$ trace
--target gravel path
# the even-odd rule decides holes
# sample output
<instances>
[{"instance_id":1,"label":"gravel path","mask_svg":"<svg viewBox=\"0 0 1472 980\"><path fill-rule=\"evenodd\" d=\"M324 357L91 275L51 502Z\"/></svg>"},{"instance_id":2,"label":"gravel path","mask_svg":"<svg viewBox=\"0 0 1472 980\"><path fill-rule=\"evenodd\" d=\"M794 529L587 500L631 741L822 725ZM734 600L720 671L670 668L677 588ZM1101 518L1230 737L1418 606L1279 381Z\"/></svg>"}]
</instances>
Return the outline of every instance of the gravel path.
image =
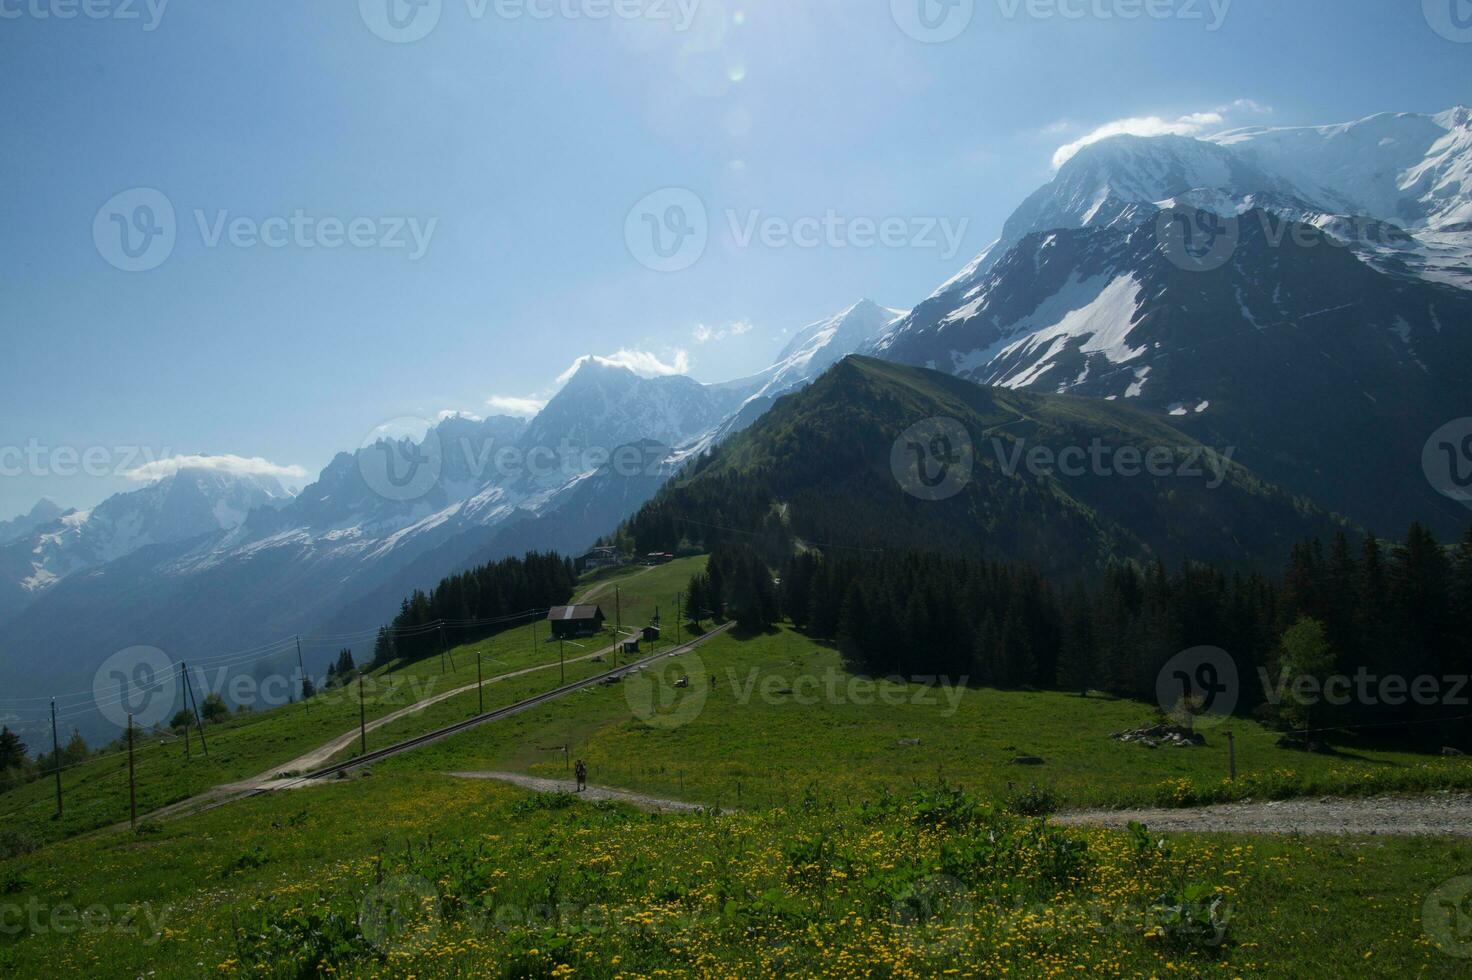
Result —
<instances>
[{"instance_id":1,"label":"gravel path","mask_svg":"<svg viewBox=\"0 0 1472 980\"><path fill-rule=\"evenodd\" d=\"M159 809L140 818L151 820L171 819L201 813L257 792L293 789L307 785L309 781L294 777L281 777L284 772L308 772L327 764L330 760L357 742L360 736L359 729L355 728L302 755L247 780L219 785L194 796ZM476 684L470 683L424 699L367 723L366 730L371 732L458 695L475 690ZM558 667L557 663L536 665L484 679L485 686ZM567 658L566 663L571 664L611 655L616 650L617 644L580 656ZM126 828L128 824L119 824L115 829Z\"/></svg>"},{"instance_id":2,"label":"gravel path","mask_svg":"<svg viewBox=\"0 0 1472 980\"><path fill-rule=\"evenodd\" d=\"M1187 809L1143 809L1064 812L1051 818L1060 825L1122 828L1136 820L1156 832L1209 832L1255 834L1314 834L1472 837L1472 793L1439 793L1420 797L1324 798L1261 803L1246 802Z\"/></svg>"},{"instance_id":3,"label":"gravel path","mask_svg":"<svg viewBox=\"0 0 1472 980\"><path fill-rule=\"evenodd\" d=\"M597 786L589 784L579 796L591 800L609 800L628 803L642 809L656 811L696 812L707 808L700 805ZM548 779L508 772L456 772L447 774L454 778L505 782L538 792L576 792L575 782Z\"/></svg>"}]
</instances>

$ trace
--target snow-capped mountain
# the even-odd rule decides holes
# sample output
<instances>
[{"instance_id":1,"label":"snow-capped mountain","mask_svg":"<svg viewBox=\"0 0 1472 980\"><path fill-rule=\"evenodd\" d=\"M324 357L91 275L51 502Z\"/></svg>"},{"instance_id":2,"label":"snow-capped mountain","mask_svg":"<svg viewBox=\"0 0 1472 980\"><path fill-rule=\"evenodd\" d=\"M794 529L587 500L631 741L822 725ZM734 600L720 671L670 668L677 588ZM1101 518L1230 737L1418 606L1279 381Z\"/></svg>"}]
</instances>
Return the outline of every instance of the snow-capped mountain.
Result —
<instances>
[{"instance_id":1,"label":"snow-capped mountain","mask_svg":"<svg viewBox=\"0 0 1472 980\"><path fill-rule=\"evenodd\" d=\"M90 510L60 513L54 504L40 511L53 516L0 547L0 616L10 615L67 576L101 566L149 546L180 542L240 527L253 510L283 505L291 498L274 476L234 474L211 469L186 467L135 491L114 495Z\"/></svg>"},{"instance_id":2,"label":"snow-capped mountain","mask_svg":"<svg viewBox=\"0 0 1472 980\"><path fill-rule=\"evenodd\" d=\"M1385 271L1413 275L1472 289L1472 109L1457 107L1439 114L1382 114L1346 124L1315 127L1237 129L1204 139L1179 136L1117 136L1086 146L1060 167L1054 179L1030 196L1005 223L1000 237L932 296L954 298L965 293L1027 234L1061 229L1127 227L1153 219L1159 208L1174 205L1204 208L1227 216L1257 209L1323 229Z\"/></svg>"},{"instance_id":3,"label":"snow-capped mountain","mask_svg":"<svg viewBox=\"0 0 1472 980\"><path fill-rule=\"evenodd\" d=\"M1466 392L1472 389L1472 292L1467 261L1440 261L1472 241L1464 225L1472 199L1472 127L1465 108L1436 116L1379 116L1343 126L1285 130L1242 130L1211 139L1116 137L1085 147L1007 221L1001 239L872 345L880 357L949 371L980 383L1127 400L1163 413L1211 443L1238 446L1248 466L1367 525L1398 531L1412 519L1438 521L1455 534L1467 515L1430 489L1419 463L1423 443L1442 423L1467 414ZM1438 258L1435 243L1454 243Z\"/></svg>"},{"instance_id":4,"label":"snow-capped mountain","mask_svg":"<svg viewBox=\"0 0 1472 980\"><path fill-rule=\"evenodd\" d=\"M28 535L36 529L60 518L66 511L49 499L43 498L27 513L8 521L0 521L0 546Z\"/></svg>"},{"instance_id":5,"label":"snow-capped mountain","mask_svg":"<svg viewBox=\"0 0 1472 980\"><path fill-rule=\"evenodd\" d=\"M799 330L771 367L744 382L754 388L748 399L771 398L813 380L838 361L880 335L909 311L884 308L866 298L839 313L808 325Z\"/></svg>"},{"instance_id":6,"label":"snow-capped mountain","mask_svg":"<svg viewBox=\"0 0 1472 980\"><path fill-rule=\"evenodd\" d=\"M739 392L719 385L705 385L681 375L644 378L627 368L595 358L585 358L567 383L532 422L525 437L529 445L553 447L566 444L576 447L601 447L608 450L639 439L649 439L672 447L683 443L712 428L739 405Z\"/></svg>"},{"instance_id":7,"label":"snow-capped mountain","mask_svg":"<svg viewBox=\"0 0 1472 980\"><path fill-rule=\"evenodd\" d=\"M186 489L197 486L189 472L52 524L68 555L88 553L88 562L67 565L54 556L45 567L49 573L25 609L0 614L0 650L18 655L0 657L0 687L9 683L39 694L86 685L96 664L113 651L136 645L158 646L177 659L198 658L325 628L342 635L361 631L366 644L407 593L472 565L532 549L576 552L638 509L691 455L719 440L723 427L765 383L789 390L870 338L895 314L861 304L803 331L773 367L754 378L709 386L681 376L647 378L598 358L588 358L534 419L447 417L418 437L385 437L337 457L294 499L265 494L261 501L217 495L208 507L191 505ZM308 661L354 643L349 637L325 651L306 650ZM42 664L22 653L43 647L52 653Z\"/></svg>"},{"instance_id":8,"label":"snow-capped mountain","mask_svg":"<svg viewBox=\"0 0 1472 980\"><path fill-rule=\"evenodd\" d=\"M868 299L863 299L839 313L800 328L770 367L756 375L729 383L725 387L740 391L744 396L737 411L700 444L703 449L747 427L768 410L776 399L811 382L844 357L858 351L881 336L909 311L884 308Z\"/></svg>"}]
</instances>

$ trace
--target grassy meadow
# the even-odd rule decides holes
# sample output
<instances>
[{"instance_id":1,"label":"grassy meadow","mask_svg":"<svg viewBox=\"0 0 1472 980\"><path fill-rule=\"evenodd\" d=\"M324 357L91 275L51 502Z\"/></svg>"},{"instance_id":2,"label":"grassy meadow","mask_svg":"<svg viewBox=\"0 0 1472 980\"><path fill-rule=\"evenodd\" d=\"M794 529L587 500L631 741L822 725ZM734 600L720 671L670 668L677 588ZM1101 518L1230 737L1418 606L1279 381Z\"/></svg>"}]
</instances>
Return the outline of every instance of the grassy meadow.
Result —
<instances>
[{"instance_id":1,"label":"grassy meadow","mask_svg":"<svg viewBox=\"0 0 1472 980\"><path fill-rule=\"evenodd\" d=\"M1464 976L1465 962L1442 954L1421 927L1423 899L1440 881L1472 871L1472 844L1422 839L1237 838L1056 830L937 789L843 805L804 797L785 807L716 814L659 815L438 775L381 772L304 791L258 797L144 832L77 838L0 865L0 906L20 933L0 932L0 968L13 975L352 977L921 976Z\"/></svg>"},{"instance_id":2,"label":"grassy meadow","mask_svg":"<svg viewBox=\"0 0 1472 980\"><path fill-rule=\"evenodd\" d=\"M867 683L844 673L837 652L786 628L756 637L719 636L689 654L661 662L647 677L661 682L652 699L633 683L590 690L380 765L384 772L429 768L436 771L513 770L560 777L564 764L538 747L564 744L588 762L592 782L724 807L785 805L809 792L832 802L903 792L942 781L990 799L1040 788L1059 806L1185 805L1234 799L1270 799L1329 793L1357 794L1472 787L1472 760L1359 747L1324 756L1279 747L1276 734L1251 721L1232 720L1238 778L1230 781L1226 726L1203 729L1207 744L1198 748L1147 747L1111 740L1111 734L1155 722L1154 708L1097 695ZM634 708L658 701L670 707L650 725ZM1015 765L1025 755L1044 759L1040 766ZM671 686L680 677L691 678L687 689Z\"/></svg>"},{"instance_id":3,"label":"grassy meadow","mask_svg":"<svg viewBox=\"0 0 1472 980\"><path fill-rule=\"evenodd\" d=\"M785 628L754 636L722 635L614 685L595 687L314 787L247 798L201 813L120 830L128 804L116 760L95 760L66 774L70 812L61 826L48 820L49 780L0 796L5 825L30 841L0 856L0 970L8 974L181 977L551 977L1306 976L1465 976L1465 962L1437 948L1453 934L1433 894L1442 883L1472 874L1472 842L1421 838L1242 837L1056 828L1037 815L1058 807L1472 787L1467 761L1361 748L1326 757L1285 750L1260 725L1234 720L1238 780L1228 782L1225 728L1207 729L1205 747L1146 749L1108 736L1155 720L1151 707L1102 697L922 684L878 684L845 674L835 650ZM140 810L267 770L352 729L358 702L326 697L210 727L211 756L185 764L179 743L147 747L139 763ZM455 669L441 676L438 659L379 672L382 683L437 682L428 695L474 681L477 647L487 677L535 666L541 670L485 687L487 710L557 685L557 649L523 627L455 652ZM704 813L659 814L444 774L456 770L509 770L563 778L568 757L587 759L593 783L710 805ZM666 624L697 560L603 575L583 589L608 610L617 583L626 625L646 622L660 604ZM473 689L369 734L370 749L462 718L478 709ZM609 663L569 662L568 680L605 670ZM370 719L402 706L368 702Z\"/></svg>"},{"instance_id":4,"label":"grassy meadow","mask_svg":"<svg viewBox=\"0 0 1472 980\"><path fill-rule=\"evenodd\" d=\"M308 702L231 716L219 724L206 724L207 757L202 751L197 732L191 730L192 750L187 757L182 739L140 738L135 753L138 805L140 815L205 792L215 786L259 776L358 727L360 716L357 686L322 692ZM484 686L487 711L557 686L560 677L558 645L548 641L548 626L539 619L479 642L455 646L446 657L386 666L365 677L363 713L369 722L399 711L420 700L476 683L476 651L480 650L485 679L538 666L541 671ZM35 841L51 841L129 820L127 756L114 750L63 771L64 820L55 820L55 788L50 775L0 795L0 825ZM613 642L614 586L618 585L625 626L647 624L658 606L670 624L675 596L705 559L693 558L654 568L636 567L606 572L582 591L605 606L611 626L600 636L564 646L567 658L581 657ZM368 733L370 750L476 714L478 697L472 690ZM603 671L607 665L585 662L568 666L569 681ZM356 740L338 758L348 758L359 752Z\"/></svg>"}]
</instances>

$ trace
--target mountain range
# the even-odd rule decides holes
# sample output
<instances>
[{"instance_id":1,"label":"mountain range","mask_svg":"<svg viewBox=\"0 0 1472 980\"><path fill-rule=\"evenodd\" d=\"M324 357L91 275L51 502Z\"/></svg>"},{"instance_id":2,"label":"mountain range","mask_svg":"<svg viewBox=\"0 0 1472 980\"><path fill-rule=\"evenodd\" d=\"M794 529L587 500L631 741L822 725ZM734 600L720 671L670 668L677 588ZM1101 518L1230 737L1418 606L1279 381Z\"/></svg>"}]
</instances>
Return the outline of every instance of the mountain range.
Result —
<instances>
[{"instance_id":1,"label":"mountain range","mask_svg":"<svg viewBox=\"0 0 1472 980\"><path fill-rule=\"evenodd\" d=\"M686 539L707 544L727 538L766 541L778 561L794 548L835 552L893 549L959 553L978 559L1027 563L1057 580L1078 580L1102 573L1114 561L1205 561L1224 568L1255 570L1286 558L1293 544L1309 535L1331 535L1344 524L1306 499L1284 491L1170 425L1164 417L1129 404L977 385L942 372L851 355L669 483L625 527L640 549L667 550Z\"/></svg>"},{"instance_id":2,"label":"mountain range","mask_svg":"<svg viewBox=\"0 0 1472 980\"><path fill-rule=\"evenodd\" d=\"M1271 565L1292 534L1348 523L1394 535L1418 519L1445 534L1463 530L1469 512L1432 490L1420 465L1425 440L1445 422L1468 415L1472 379L1472 112L1462 106L1436 115L1390 114L1338 126L1237 130L1206 138L1117 136L1082 147L1007 220L997 241L910 311L864 302L801 329L766 371L722 384L641 375L590 355L534 419L449 417L415 437L384 438L338 456L295 498L269 482L189 470L79 513L45 505L0 528L0 684L29 695L84 686L99 661L117 648L149 643L180 659L238 649L324 629L344 638L307 655L319 661L388 620L405 594L468 566L528 549L579 550L645 506L677 473L739 483L761 472L772 503L801 502L810 538L837 532L818 517L825 492L853 501L874 541L969 547L1067 569L1120 557L1211 558L1231 564ZM946 410L978 438L993 425L1013 425L1052 452L1082 438L1206 445L1234 461L1216 494L1169 483L1049 480L995 472L940 508L917 507L834 423L841 419L878 451L915 412ZM874 360L843 360L856 352L921 371L889 373ZM778 458L791 472L769 476Z\"/></svg>"},{"instance_id":3,"label":"mountain range","mask_svg":"<svg viewBox=\"0 0 1472 980\"><path fill-rule=\"evenodd\" d=\"M1384 115L1341 126L1231 132L1212 139L1117 136L1082 148L1007 221L1001 238L866 349L882 358L944 370L981 384L1125 400L1172 418L1181 428L1212 445L1237 447L1240 459L1266 477L1375 529L1398 534L1414 519L1459 534L1469 514L1433 490L1421 467L1422 448L1435 430L1472 409L1472 112L1459 108L1437 115Z\"/></svg>"},{"instance_id":4,"label":"mountain range","mask_svg":"<svg viewBox=\"0 0 1472 980\"><path fill-rule=\"evenodd\" d=\"M534 418L449 416L416 437L385 437L338 456L294 499L272 481L189 468L139 490L110 498L93 510L59 515L44 507L12 528L13 540L0 548L0 687L41 693L85 687L98 663L115 650L138 645L157 646L179 661L218 653L222 636L234 651L325 629L340 637L318 649L310 639L305 644L309 667L345 646L366 645L407 594L472 564L527 550L578 551L640 507L688 459L737 428L742 411L805 382L887 326L895 316L865 302L801 331L773 367L748 379L710 386L682 376L646 377L599 357L584 357L559 391Z\"/></svg>"}]
</instances>

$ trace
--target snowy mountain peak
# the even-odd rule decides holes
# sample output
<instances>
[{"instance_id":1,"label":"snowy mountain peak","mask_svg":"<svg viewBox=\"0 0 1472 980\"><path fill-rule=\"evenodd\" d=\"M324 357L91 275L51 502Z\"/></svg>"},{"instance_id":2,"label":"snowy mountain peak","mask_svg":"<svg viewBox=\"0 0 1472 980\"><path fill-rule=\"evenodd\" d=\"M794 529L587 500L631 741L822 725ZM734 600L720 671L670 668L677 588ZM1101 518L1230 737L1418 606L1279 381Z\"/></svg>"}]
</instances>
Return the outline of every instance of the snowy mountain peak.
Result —
<instances>
[{"instance_id":1,"label":"snowy mountain peak","mask_svg":"<svg viewBox=\"0 0 1472 980\"><path fill-rule=\"evenodd\" d=\"M814 322L800 329L778 357L773 369L811 368L816 366L818 371L809 374L808 380L844 356L855 351L908 311L885 308L867 299L863 299L834 316Z\"/></svg>"},{"instance_id":2,"label":"snowy mountain peak","mask_svg":"<svg viewBox=\"0 0 1472 980\"><path fill-rule=\"evenodd\" d=\"M1161 207L1188 206L1238 216L1256 207L1277 217L1316 225L1350 246L1364 261L1387 273L1472 288L1472 113L1461 105L1438 114L1385 113L1346 123L1325 126L1240 128L1203 139L1174 135L1148 137L1119 135L1085 146L1061 166L1051 181L1029 196L1005 223L1000 238L930 297L948 303L973 300L976 287L1006 254L1029 234L1084 228L1133 228L1155 219Z\"/></svg>"},{"instance_id":3,"label":"snowy mountain peak","mask_svg":"<svg viewBox=\"0 0 1472 980\"><path fill-rule=\"evenodd\" d=\"M639 379L639 375L627 367L594 355L584 355L575 361L575 368L567 378L566 386L606 383L612 382L633 383Z\"/></svg>"},{"instance_id":4,"label":"snowy mountain peak","mask_svg":"<svg viewBox=\"0 0 1472 980\"><path fill-rule=\"evenodd\" d=\"M23 537L35 529L54 522L67 512L48 498L42 498L29 512L8 521L0 521L0 544L5 544Z\"/></svg>"}]
</instances>

